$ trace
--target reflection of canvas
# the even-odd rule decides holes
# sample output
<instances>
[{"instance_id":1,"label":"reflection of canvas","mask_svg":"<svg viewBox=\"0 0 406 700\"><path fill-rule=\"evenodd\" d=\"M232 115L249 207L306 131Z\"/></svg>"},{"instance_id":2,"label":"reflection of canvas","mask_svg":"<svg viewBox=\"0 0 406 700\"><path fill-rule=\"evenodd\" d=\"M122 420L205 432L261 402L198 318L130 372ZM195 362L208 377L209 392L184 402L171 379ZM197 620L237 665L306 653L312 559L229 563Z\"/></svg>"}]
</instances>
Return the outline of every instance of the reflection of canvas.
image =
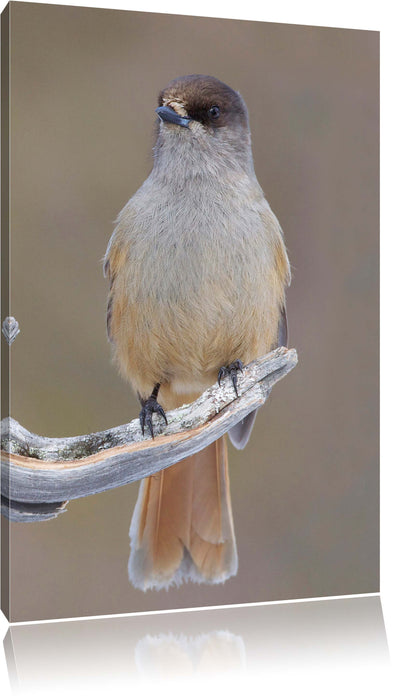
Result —
<instances>
[{"instance_id":1,"label":"reflection of canvas","mask_svg":"<svg viewBox=\"0 0 406 700\"><path fill-rule=\"evenodd\" d=\"M138 641L135 650L135 660L137 671L148 678L152 676L164 678L188 675L197 675L211 673L233 673L245 671L245 650L242 638L227 631L215 631L208 634L200 635L190 638L183 635L163 634L155 636L147 635Z\"/></svg>"},{"instance_id":2,"label":"reflection of canvas","mask_svg":"<svg viewBox=\"0 0 406 700\"><path fill-rule=\"evenodd\" d=\"M55 622L51 625L13 625L5 638L5 652L12 687L21 691L46 689L58 692L62 682L69 691L85 688L91 683L93 689L104 691L113 678L116 691L148 681L149 692L157 684L176 682L179 693L179 683L186 680L190 696L198 693L204 678L240 683L248 679L251 687L254 678L268 681L271 688L276 676L282 676L285 685L287 672L295 666L298 696L303 685L303 673L314 673L315 688L322 672L336 673L339 666L343 690L348 681L348 672L354 669L371 679L390 663L379 596L358 597L277 605L241 606L154 615L135 615L84 620Z\"/></svg>"},{"instance_id":3,"label":"reflection of canvas","mask_svg":"<svg viewBox=\"0 0 406 700\"><path fill-rule=\"evenodd\" d=\"M87 434L127 424L140 413L137 401L112 364L105 334L106 285L102 275L102 259L117 213L150 173L157 92L175 76L198 72L216 76L242 93L249 109L255 170L262 187L284 228L294 280L288 294L290 345L298 349L301 366L273 390L272 397L258 414L250 442L241 453L229 447L230 484L239 561L238 574L217 587L189 584L163 591L136 591L127 579L128 533L138 488L134 483L86 498L74 499L57 518L30 523L8 523L12 621L273 600L375 591L378 587L378 311L378 33L18 3L11 5L11 122L10 277L12 306L2 315L17 318L21 330L11 347L10 414L31 432L52 437Z\"/></svg>"}]
</instances>

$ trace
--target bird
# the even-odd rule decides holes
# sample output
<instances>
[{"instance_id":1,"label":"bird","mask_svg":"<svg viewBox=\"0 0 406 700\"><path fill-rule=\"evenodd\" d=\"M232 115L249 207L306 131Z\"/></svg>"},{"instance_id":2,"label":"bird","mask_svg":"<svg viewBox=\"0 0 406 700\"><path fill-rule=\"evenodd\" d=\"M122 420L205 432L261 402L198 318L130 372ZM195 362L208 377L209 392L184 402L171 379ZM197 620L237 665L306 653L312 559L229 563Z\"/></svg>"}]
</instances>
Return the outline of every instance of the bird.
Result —
<instances>
[{"instance_id":1,"label":"bird","mask_svg":"<svg viewBox=\"0 0 406 700\"><path fill-rule=\"evenodd\" d=\"M115 361L123 377L130 383L141 403L140 424L153 440L158 424L163 425L167 411L193 401L213 383L231 381L238 396L238 380L245 365L281 345L287 346L286 289L291 282L290 266L282 229L255 176L247 107L241 94L214 76L193 74L172 79L159 94L152 171L118 215L104 258L104 274L108 279L107 330ZM190 581L210 584L223 583L238 572L238 560L231 502L226 436L221 437L201 451L142 480L130 529L132 548L129 567L130 580L135 588L161 590ZM237 449L242 449L250 437L255 417L254 411L228 431L230 440Z\"/></svg>"}]
</instances>

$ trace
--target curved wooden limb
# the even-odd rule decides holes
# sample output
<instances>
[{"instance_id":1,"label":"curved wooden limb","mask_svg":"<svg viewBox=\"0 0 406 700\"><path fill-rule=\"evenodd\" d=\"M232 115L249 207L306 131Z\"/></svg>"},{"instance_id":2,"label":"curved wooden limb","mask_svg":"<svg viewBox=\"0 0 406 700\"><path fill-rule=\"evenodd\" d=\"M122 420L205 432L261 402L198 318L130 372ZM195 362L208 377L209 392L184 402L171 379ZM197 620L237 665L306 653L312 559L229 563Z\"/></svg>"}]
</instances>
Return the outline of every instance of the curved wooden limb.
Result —
<instances>
[{"instance_id":1,"label":"curved wooden limb","mask_svg":"<svg viewBox=\"0 0 406 700\"><path fill-rule=\"evenodd\" d=\"M1 495L1 512L4 517L13 522L35 522L53 519L66 512L68 501L57 503L27 503L10 500Z\"/></svg>"},{"instance_id":2,"label":"curved wooden limb","mask_svg":"<svg viewBox=\"0 0 406 700\"><path fill-rule=\"evenodd\" d=\"M27 515L30 510L29 504L53 504L58 512L65 501L90 495L134 482L159 471L200 450L218 438L244 417L265 402L274 384L297 365L297 352L282 347L249 364L238 378L238 399L231 382L211 386L194 402L167 413L168 426L162 420L161 431L153 440L147 435L143 438L138 418L127 424L93 434L63 438L46 438L31 433L10 417L2 420L2 495L11 513L13 501L17 502L21 513L25 510L21 504L27 504ZM51 517L49 510L44 515Z\"/></svg>"}]
</instances>

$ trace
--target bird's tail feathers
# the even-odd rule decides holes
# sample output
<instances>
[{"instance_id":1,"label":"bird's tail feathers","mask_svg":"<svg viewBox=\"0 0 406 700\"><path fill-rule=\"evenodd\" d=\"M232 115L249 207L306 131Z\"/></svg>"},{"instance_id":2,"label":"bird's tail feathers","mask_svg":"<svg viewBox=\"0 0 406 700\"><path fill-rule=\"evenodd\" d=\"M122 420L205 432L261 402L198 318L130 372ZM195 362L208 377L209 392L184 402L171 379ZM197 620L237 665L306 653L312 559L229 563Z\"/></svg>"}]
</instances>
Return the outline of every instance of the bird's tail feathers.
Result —
<instances>
[{"instance_id":1,"label":"bird's tail feathers","mask_svg":"<svg viewBox=\"0 0 406 700\"><path fill-rule=\"evenodd\" d=\"M168 588L172 584L178 585L187 581L203 583L221 583L237 573L238 562L231 506L226 440L222 437L201 451L164 470L142 481L130 529L131 551L129 562L129 575L132 585L143 590Z\"/></svg>"}]
</instances>

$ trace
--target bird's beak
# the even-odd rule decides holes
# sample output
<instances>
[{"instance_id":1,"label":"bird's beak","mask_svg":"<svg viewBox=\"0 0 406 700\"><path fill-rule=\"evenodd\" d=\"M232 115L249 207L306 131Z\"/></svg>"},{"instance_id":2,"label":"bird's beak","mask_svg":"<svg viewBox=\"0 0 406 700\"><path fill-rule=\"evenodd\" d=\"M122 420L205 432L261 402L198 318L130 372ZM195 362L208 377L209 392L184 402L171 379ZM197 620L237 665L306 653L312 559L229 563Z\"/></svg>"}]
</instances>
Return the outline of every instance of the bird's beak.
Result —
<instances>
[{"instance_id":1,"label":"bird's beak","mask_svg":"<svg viewBox=\"0 0 406 700\"><path fill-rule=\"evenodd\" d=\"M175 110L168 106L160 106L155 110L159 117L162 121L171 123L179 125L184 127L188 127L191 120L190 118L181 116L176 113Z\"/></svg>"}]
</instances>

